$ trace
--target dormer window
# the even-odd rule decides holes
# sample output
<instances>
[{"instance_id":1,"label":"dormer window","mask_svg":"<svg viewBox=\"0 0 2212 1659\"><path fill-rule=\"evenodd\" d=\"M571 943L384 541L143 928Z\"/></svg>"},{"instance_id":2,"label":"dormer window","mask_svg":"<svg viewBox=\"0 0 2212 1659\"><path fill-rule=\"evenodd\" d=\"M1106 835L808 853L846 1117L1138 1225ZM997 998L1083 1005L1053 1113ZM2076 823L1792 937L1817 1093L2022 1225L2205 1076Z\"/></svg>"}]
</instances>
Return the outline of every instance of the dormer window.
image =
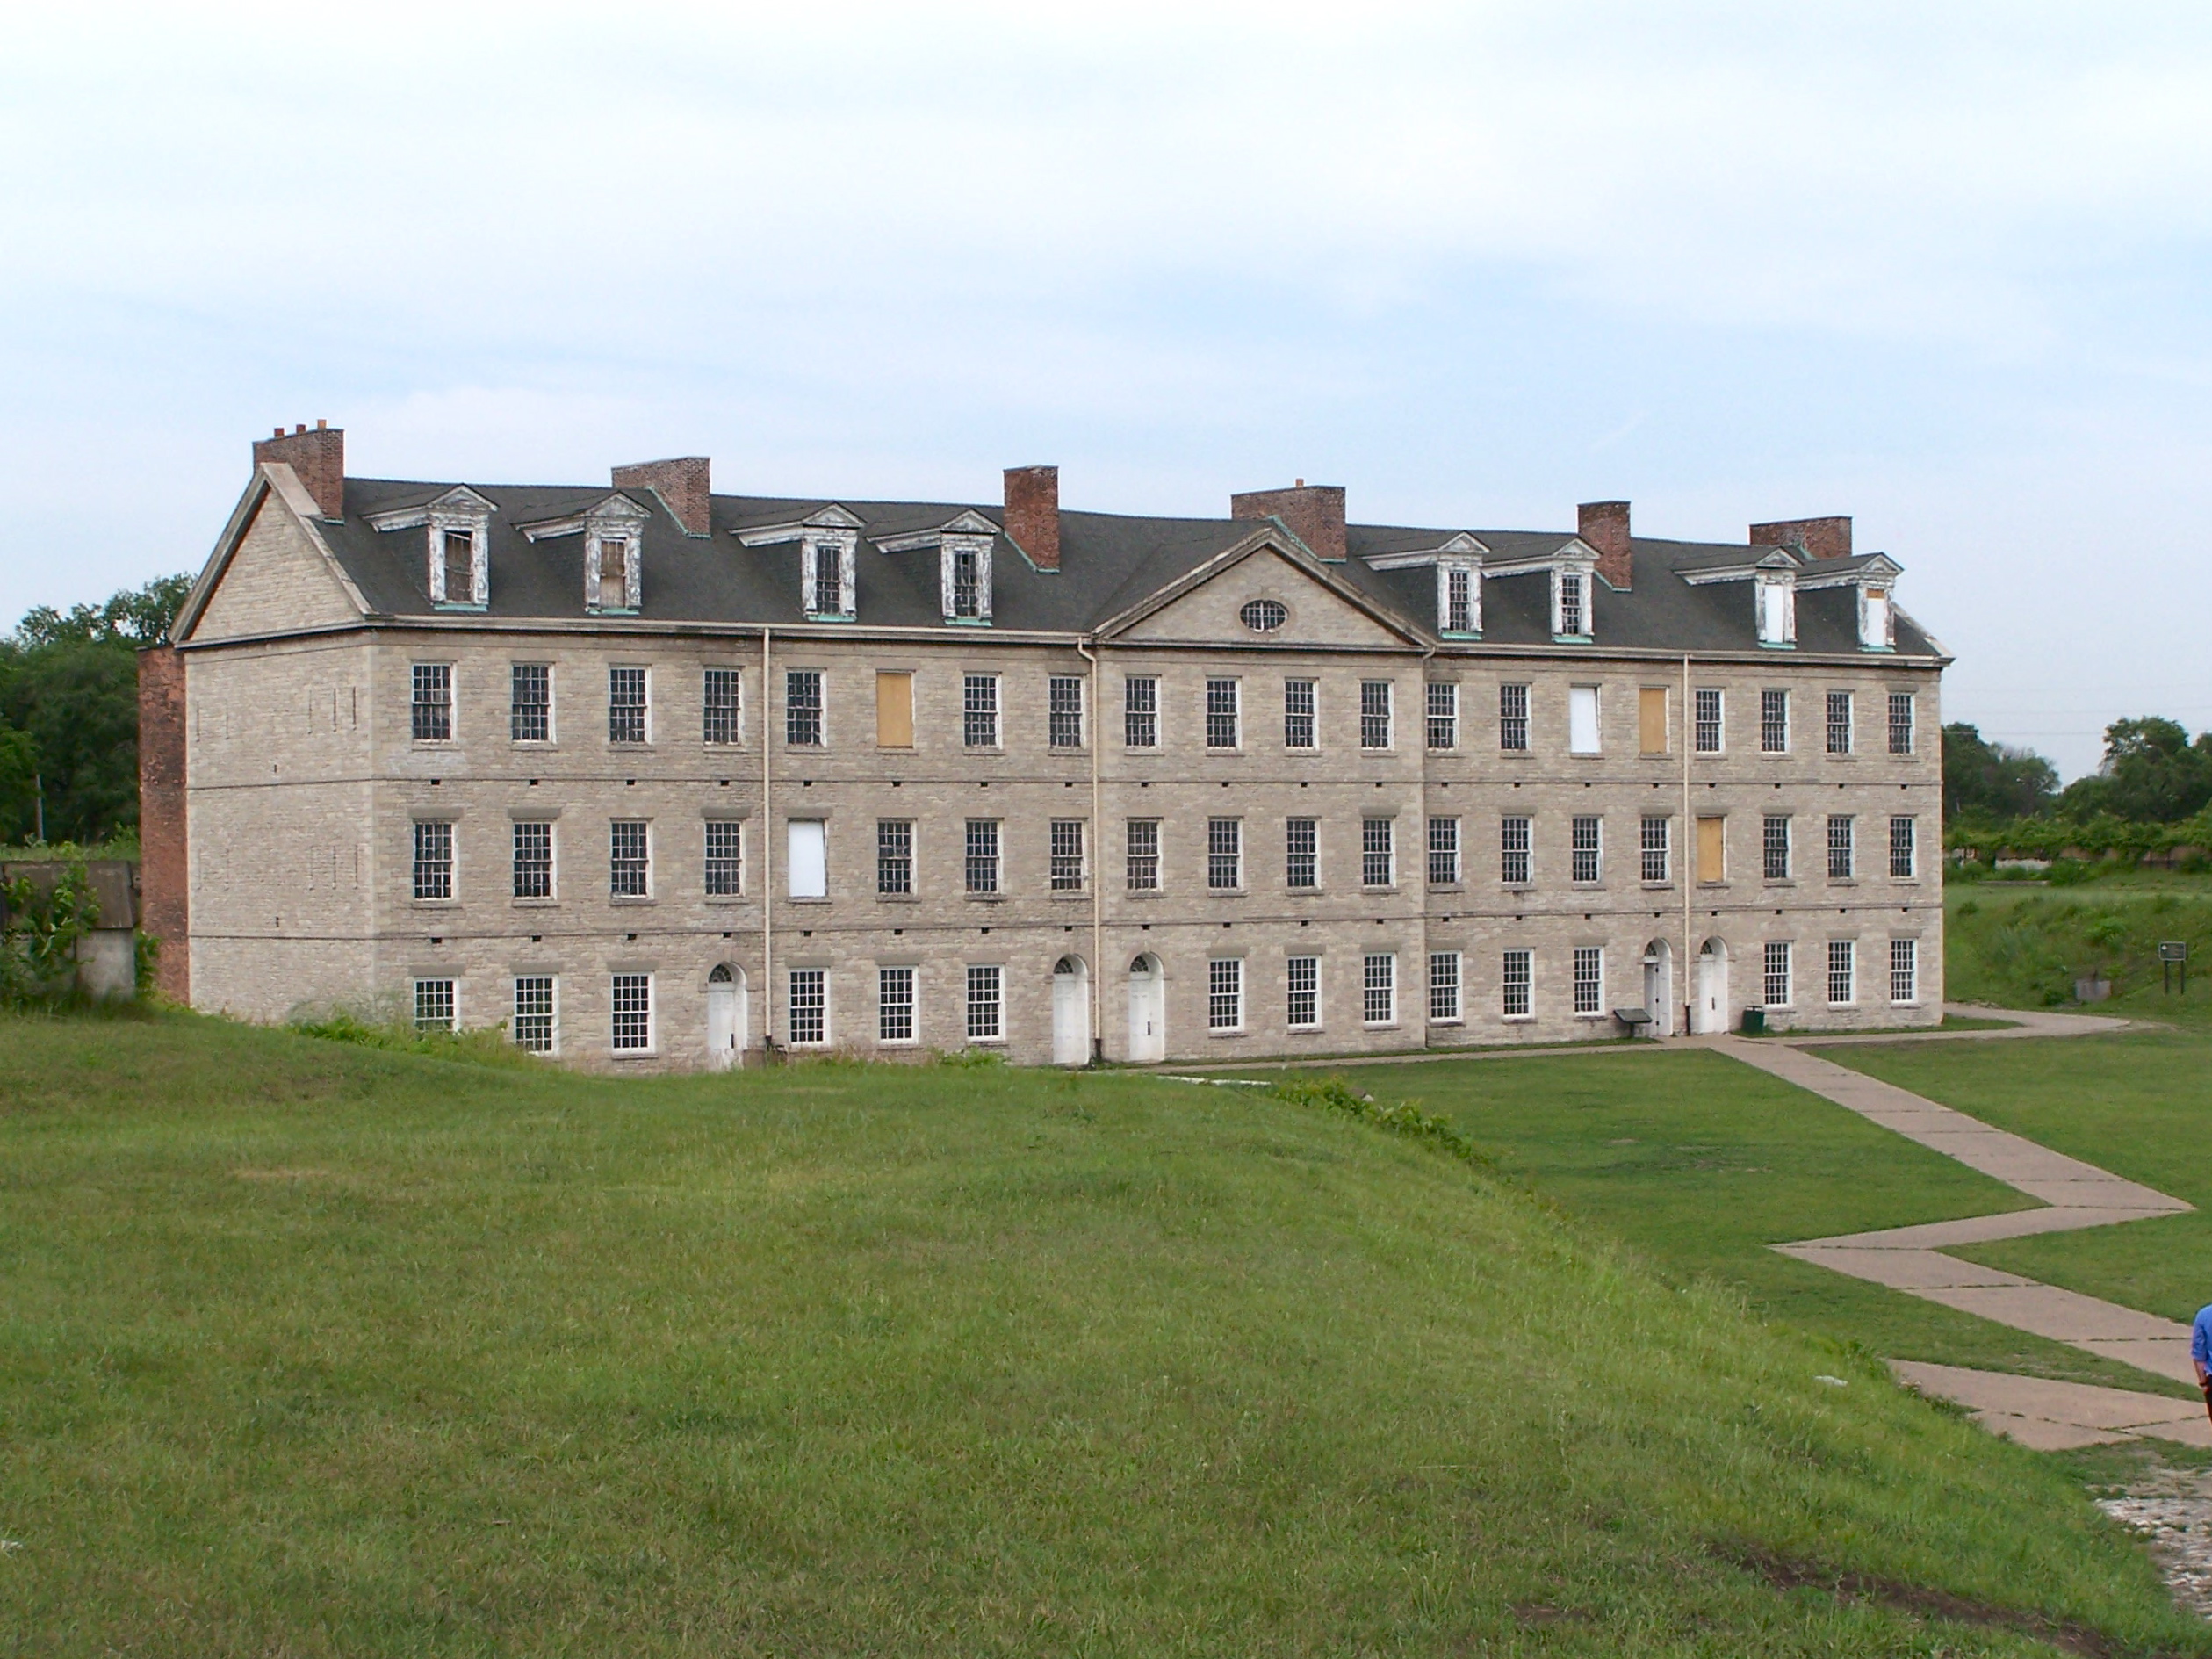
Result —
<instances>
[{"instance_id":1,"label":"dormer window","mask_svg":"<svg viewBox=\"0 0 2212 1659\"><path fill-rule=\"evenodd\" d=\"M802 541L801 576L803 606L810 621L851 621L856 617L855 561L856 538L809 537Z\"/></svg>"},{"instance_id":2,"label":"dormer window","mask_svg":"<svg viewBox=\"0 0 2212 1659\"><path fill-rule=\"evenodd\" d=\"M491 501L466 486L458 486L422 505L370 515L367 522L380 534L422 528L427 538L422 545L424 588L434 608L483 610L488 602L487 560L490 523L494 509Z\"/></svg>"},{"instance_id":3,"label":"dormer window","mask_svg":"<svg viewBox=\"0 0 2212 1659\"><path fill-rule=\"evenodd\" d=\"M1474 637L1481 632L1480 577L1474 567L1465 564L1440 563L1438 566L1438 625L1440 632L1449 636Z\"/></svg>"},{"instance_id":4,"label":"dormer window","mask_svg":"<svg viewBox=\"0 0 2212 1659\"><path fill-rule=\"evenodd\" d=\"M1761 573L1754 579L1758 641L1762 646L1784 647L1795 646L1795 585L1786 573Z\"/></svg>"},{"instance_id":5,"label":"dormer window","mask_svg":"<svg viewBox=\"0 0 2212 1659\"><path fill-rule=\"evenodd\" d=\"M636 543L629 537L602 534L587 549L587 608L602 612L633 611L638 608L635 595L639 585Z\"/></svg>"},{"instance_id":6,"label":"dormer window","mask_svg":"<svg viewBox=\"0 0 2212 1659\"><path fill-rule=\"evenodd\" d=\"M1587 570L1568 568L1556 571L1553 577L1553 635L1562 640L1589 640L1591 633L1589 605L1590 576Z\"/></svg>"},{"instance_id":7,"label":"dormer window","mask_svg":"<svg viewBox=\"0 0 2212 1659\"><path fill-rule=\"evenodd\" d=\"M1890 591L1886 587L1862 584L1858 590L1859 642L1863 649L1893 650L1893 616Z\"/></svg>"},{"instance_id":8,"label":"dormer window","mask_svg":"<svg viewBox=\"0 0 2212 1659\"><path fill-rule=\"evenodd\" d=\"M474 554L476 537L472 530L447 528L439 533L443 544L443 588L446 596L466 595L472 599L474 592Z\"/></svg>"},{"instance_id":9,"label":"dormer window","mask_svg":"<svg viewBox=\"0 0 2212 1659\"><path fill-rule=\"evenodd\" d=\"M943 614L947 621L988 624L991 612L991 566L990 540L980 537L947 537L941 544Z\"/></svg>"}]
</instances>

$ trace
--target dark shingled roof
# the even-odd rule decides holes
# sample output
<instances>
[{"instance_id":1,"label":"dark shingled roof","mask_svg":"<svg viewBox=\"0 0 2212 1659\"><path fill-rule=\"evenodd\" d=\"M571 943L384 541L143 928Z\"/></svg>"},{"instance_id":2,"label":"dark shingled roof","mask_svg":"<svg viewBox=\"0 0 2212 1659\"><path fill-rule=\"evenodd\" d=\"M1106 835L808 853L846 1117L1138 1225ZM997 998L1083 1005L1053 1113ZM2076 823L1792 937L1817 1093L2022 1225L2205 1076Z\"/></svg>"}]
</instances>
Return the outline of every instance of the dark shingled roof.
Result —
<instances>
[{"instance_id":1,"label":"dark shingled roof","mask_svg":"<svg viewBox=\"0 0 2212 1659\"><path fill-rule=\"evenodd\" d=\"M746 548L738 531L795 522L834 505L860 518L859 619L863 624L941 627L937 559L930 549L885 554L877 540L939 528L967 511L1001 523L997 505L713 496L710 537L688 536L652 491L635 487L620 493L645 508L642 620L674 623L802 624L798 543ZM1259 526L1250 520L1156 517L1063 510L1060 570L1039 573L1002 533L994 557L993 624L1002 629L1075 634L1088 632L1250 537ZM1628 593L1596 582L1591 619L1596 646L1705 652L1758 650L1748 584L1732 581L1691 586L1675 573L1754 561L1770 548L1638 538L1632 542L1636 584ZM516 526L581 514L616 493L611 487L471 487L495 505L488 546L491 619L583 619L582 536L528 542ZM424 506L456 487L452 484L348 479L345 520L318 528L374 612L398 617L431 616L422 530L377 531L368 517ZM1435 637L1435 574L1430 567L1375 571L1365 557L1435 550L1460 530L1348 525L1349 558L1326 568L1417 637ZM1539 567L1519 574L1489 569L1483 585L1483 643L1550 647L1548 583ZM1846 586L1800 594L1797 606L1799 650L1857 655L1855 588ZM1572 531L1472 530L1496 563L1552 558L1575 538ZM1901 614L1895 619L1898 655L1936 658L1941 647ZM1809 563L1807 574L1858 569L1870 558Z\"/></svg>"}]
</instances>

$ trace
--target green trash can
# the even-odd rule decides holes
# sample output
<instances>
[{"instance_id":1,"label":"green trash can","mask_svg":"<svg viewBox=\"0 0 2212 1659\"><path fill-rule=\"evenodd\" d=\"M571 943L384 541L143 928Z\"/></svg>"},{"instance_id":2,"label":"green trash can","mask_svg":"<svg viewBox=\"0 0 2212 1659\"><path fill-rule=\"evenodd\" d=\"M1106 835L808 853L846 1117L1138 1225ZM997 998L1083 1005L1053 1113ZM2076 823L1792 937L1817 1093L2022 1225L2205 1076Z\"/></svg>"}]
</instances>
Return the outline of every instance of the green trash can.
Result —
<instances>
[{"instance_id":1,"label":"green trash can","mask_svg":"<svg viewBox=\"0 0 2212 1659\"><path fill-rule=\"evenodd\" d=\"M1747 1006L1743 1010L1740 1030L1744 1035L1762 1035L1766 1031L1765 1009L1760 1006Z\"/></svg>"}]
</instances>

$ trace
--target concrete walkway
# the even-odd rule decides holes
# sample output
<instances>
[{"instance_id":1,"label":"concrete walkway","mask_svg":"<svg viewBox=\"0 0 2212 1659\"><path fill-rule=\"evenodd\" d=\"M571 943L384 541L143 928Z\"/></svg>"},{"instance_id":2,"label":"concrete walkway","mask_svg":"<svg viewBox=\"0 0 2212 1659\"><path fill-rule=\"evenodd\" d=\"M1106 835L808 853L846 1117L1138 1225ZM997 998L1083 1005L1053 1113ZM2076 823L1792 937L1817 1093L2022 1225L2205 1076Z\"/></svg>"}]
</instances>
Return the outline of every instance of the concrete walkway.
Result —
<instances>
[{"instance_id":1,"label":"concrete walkway","mask_svg":"<svg viewBox=\"0 0 2212 1659\"><path fill-rule=\"evenodd\" d=\"M2212 1423L2201 1403L2133 1391L1920 1362L1891 1361L1891 1368L1901 1381L1922 1392L1966 1406L1983 1426L2033 1449L2056 1451L2102 1443L2150 1438L2212 1449Z\"/></svg>"}]
</instances>

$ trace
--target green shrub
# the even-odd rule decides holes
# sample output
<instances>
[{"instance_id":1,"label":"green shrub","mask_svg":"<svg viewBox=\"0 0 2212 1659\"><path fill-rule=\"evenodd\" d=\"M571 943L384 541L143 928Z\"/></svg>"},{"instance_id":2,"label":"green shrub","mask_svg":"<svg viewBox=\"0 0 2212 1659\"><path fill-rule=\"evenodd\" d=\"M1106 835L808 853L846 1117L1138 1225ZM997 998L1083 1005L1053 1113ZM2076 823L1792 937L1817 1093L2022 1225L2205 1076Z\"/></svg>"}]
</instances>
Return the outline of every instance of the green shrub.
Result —
<instances>
[{"instance_id":1,"label":"green shrub","mask_svg":"<svg viewBox=\"0 0 2212 1659\"><path fill-rule=\"evenodd\" d=\"M0 924L0 1004L15 1006L68 999L76 989L76 947L97 925L98 907L83 861L70 862L47 893L40 894L28 875L0 886L0 907L4 907L5 921Z\"/></svg>"},{"instance_id":2,"label":"green shrub","mask_svg":"<svg viewBox=\"0 0 2212 1659\"><path fill-rule=\"evenodd\" d=\"M1494 1162L1447 1121L1424 1112L1416 1100L1384 1105L1355 1091L1340 1078L1315 1081L1294 1079L1278 1085L1272 1092L1277 1098L1349 1117L1412 1138L1423 1140L1461 1161L1484 1167L1494 1167Z\"/></svg>"},{"instance_id":3,"label":"green shrub","mask_svg":"<svg viewBox=\"0 0 2212 1659\"><path fill-rule=\"evenodd\" d=\"M412 1022L395 1018L374 1019L349 1009L335 1008L325 1013L297 1014L288 1022L292 1029L302 1035L388 1051L414 1054L486 1065L531 1067L539 1064L536 1057L507 1042L505 1024L459 1031L415 1028Z\"/></svg>"}]
</instances>

